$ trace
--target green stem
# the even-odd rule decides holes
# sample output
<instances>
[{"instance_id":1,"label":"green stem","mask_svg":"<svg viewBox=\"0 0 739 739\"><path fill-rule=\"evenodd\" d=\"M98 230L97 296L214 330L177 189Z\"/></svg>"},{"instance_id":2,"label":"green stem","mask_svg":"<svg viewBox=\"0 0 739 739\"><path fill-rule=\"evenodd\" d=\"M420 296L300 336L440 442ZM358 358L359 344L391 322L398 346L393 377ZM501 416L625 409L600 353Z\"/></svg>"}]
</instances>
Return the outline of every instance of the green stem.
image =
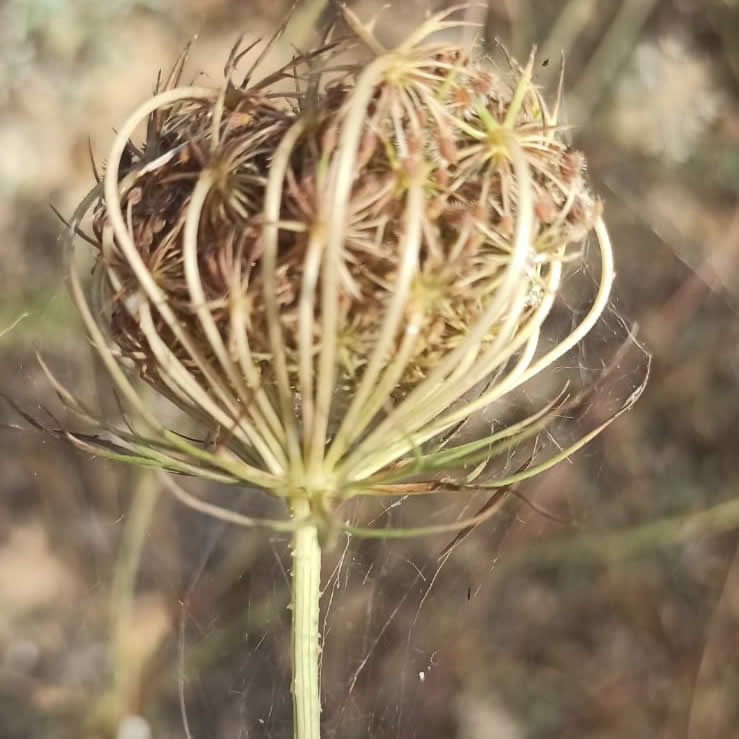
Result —
<instances>
[{"instance_id":1,"label":"green stem","mask_svg":"<svg viewBox=\"0 0 739 739\"><path fill-rule=\"evenodd\" d=\"M313 524L298 527L293 535L292 602L292 683L294 734L295 739L320 739L319 637L319 609L321 554L316 528ZM292 514L297 521L309 514L309 503L304 500L297 500L293 506Z\"/></svg>"}]
</instances>

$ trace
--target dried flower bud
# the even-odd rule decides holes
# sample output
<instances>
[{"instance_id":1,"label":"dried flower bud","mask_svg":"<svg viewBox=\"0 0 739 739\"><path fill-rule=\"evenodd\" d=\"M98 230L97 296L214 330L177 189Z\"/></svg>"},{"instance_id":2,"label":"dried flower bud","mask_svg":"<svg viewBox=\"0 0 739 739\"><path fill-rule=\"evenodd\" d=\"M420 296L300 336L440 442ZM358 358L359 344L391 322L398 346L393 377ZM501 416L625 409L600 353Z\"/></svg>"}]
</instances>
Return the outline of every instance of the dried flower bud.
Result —
<instances>
[{"instance_id":1,"label":"dried flower bud","mask_svg":"<svg viewBox=\"0 0 739 739\"><path fill-rule=\"evenodd\" d=\"M166 469L198 468L219 479L254 483L290 500L307 500L317 517L355 494L383 494L426 471L431 478L492 453L499 438L508 445L541 427L542 415L470 448L425 446L552 363L582 338L605 305L612 276L610 247L598 204L580 175L585 161L559 137L557 124L532 82L533 55L524 69L499 70L449 43L429 40L445 23L443 14L430 19L396 50L382 54L369 29L349 23L377 57L346 70L340 83L321 84L320 68L347 49L341 44L297 57L288 67L249 87L179 88L175 74L165 89L139 108L123 126L110 154L104 196L95 207L93 230L99 250L95 292L114 307L102 332L74 276L73 289L92 336L121 389L163 439L155 451ZM583 241L595 226L601 250L602 282L591 311L566 339L543 354L537 351L539 337L559 288L564 262L583 255ZM217 455L165 432L116 366L119 357L190 414L222 430ZM299 71L313 79L298 100L271 91ZM127 140L142 121L148 121L146 147L133 147ZM138 444L136 454L152 465L154 457Z\"/></svg>"}]
</instances>

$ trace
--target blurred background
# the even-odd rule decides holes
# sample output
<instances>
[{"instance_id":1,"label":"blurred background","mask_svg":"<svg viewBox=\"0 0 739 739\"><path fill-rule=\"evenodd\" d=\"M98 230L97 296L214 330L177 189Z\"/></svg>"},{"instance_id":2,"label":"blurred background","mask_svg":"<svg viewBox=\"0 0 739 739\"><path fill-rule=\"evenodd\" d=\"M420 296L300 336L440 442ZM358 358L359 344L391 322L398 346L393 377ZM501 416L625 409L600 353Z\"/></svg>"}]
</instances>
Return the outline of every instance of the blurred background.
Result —
<instances>
[{"instance_id":1,"label":"blurred background","mask_svg":"<svg viewBox=\"0 0 739 739\"><path fill-rule=\"evenodd\" d=\"M614 240L618 274L612 305L595 339L570 364L595 368L608 361L625 328L638 323L638 339L654 356L651 380L641 401L583 452L520 489L527 498L569 522L555 522L518 501L463 540L448 559L439 557L450 540L340 541L323 563L323 720L325 737L503 739L598 738L731 739L739 727L739 200L739 3L735 0L494 0L474 10L490 45L496 36L521 60L538 43L538 80L553 100L562 49L566 54L566 115L575 145L584 151ZM67 293L53 205L67 218L93 182L88 147L101 167L115 128L153 89L157 70L170 68L184 44L197 33L187 75L218 85L226 55L240 33L264 37L285 16L287 2L221 0L7 0L0 4L0 392L0 450L0 738L290 737L288 546L283 537L226 526L183 508L140 471L84 455L29 425L18 409L43 418L43 406L70 423L34 358L38 350L60 378L104 413L117 413L107 378L96 362ZM397 1L379 15L378 34L390 43L438 3ZM235 506L270 507L255 494L201 487ZM298 24L274 52L285 59L311 35ZM638 351L623 358L624 377L638 377L645 359ZM363 20L377 11L377 3L364 0L352 5Z\"/></svg>"}]
</instances>

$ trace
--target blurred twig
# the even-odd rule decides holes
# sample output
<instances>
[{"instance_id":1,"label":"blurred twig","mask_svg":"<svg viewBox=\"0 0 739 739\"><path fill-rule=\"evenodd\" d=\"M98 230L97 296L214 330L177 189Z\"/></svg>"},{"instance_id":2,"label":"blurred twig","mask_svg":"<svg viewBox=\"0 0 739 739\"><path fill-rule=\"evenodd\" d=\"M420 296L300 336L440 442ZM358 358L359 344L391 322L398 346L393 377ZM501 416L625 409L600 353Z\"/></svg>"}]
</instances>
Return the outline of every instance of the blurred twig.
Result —
<instances>
[{"instance_id":1,"label":"blurred twig","mask_svg":"<svg viewBox=\"0 0 739 739\"><path fill-rule=\"evenodd\" d=\"M512 553L497 566L509 567L526 562L537 564L591 559L605 563L618 562L666 547L682 544L700 537L717 535L739 529L739 498L735 498L705 510L667 517L650 523L619 531L590 533L559 541L537 545L519 553Z\"/></svg>"},{"instance_id":2,"label":"blurred twig","mask_svg":"<svg viewBox=\"0 0 739 739\"><path fill-rule=\"evenodd\" d=\"M31 314L27 312L24 312L16 318L9 326L4 329L0 330L0 339L6 334L10 332L22 321Z\"/></svg>"},{"instance_id":3,"label":"blurred twig","mask_svg":"<svg viewBox=\"0 0 739 739\"><path fill-rule=\"evenodd\" d=\"M616 16L609 26L605 35L583 72L570 98L570 110L575 123L580 124L587 119L600 100L603 91L611 81L632 49L645 23L657 3L657 0L624 0Z\"/></svg>"},{"instance_id":4,"label":"blurred twig","mask_svg":"<svg viewBox=\"0 0 739 739\"><path fill-rule=\"evenodd\" d=\"M739 209L736 209L724 240L714 249L710 250L707 256L701 264L674 292L661 307L646 320L646 335L650 346L659 351L672 341L680 326L695 313L697 306L709 290L715 291L722 290L728 292L733 297L737 297L727 284L728 280L727 275L733 275L739 260Z\"/></svg>"},{"instance_id":5,"label":"blurred twig","mask_svg":"<svg viewBox=\"0 0 739 739\"><path fill-rule=\"evenodd\" d=\"M701 680L710 670L710 665L719 663L723 660L720 655L724 647L721 637L722 620L731 618L731 594L736 592L739 588L739 540L735 547L734 556L728 566L721 591L715 607L707 625L705 642L700 658L694 680L694 686L690 702L687 708L687 717L685 735L687 739L693 739L697 737L704 739L711 739L705 732L705 727L699 725L697 718L697 706L701 684Z\"/></svg>"},{"instance_id":6,"label":"blurred twig","mask_svg":"<svg viewBox=\"0 0 739 739\"><path fill-rule=\"evenodd\" d=\"M290 17L286 29L286 40L300 50L316 31L318 20L331 0L296 0L290 13Z\"/></svg>"},{"instance_id":7,"label":"blurred twig","mask_svg":"<svg viewBox=\"0 0 739 739\"><path fill-rule=\"evenodd\" d=\"M527 52L527 47L530 45L528 40L531 36L534 28L533 15L533 11L529 0L504 0L506 11L510 19L511 29L511 47L514 54L523 57Z\"/></svg>"},{"instance_id":8,"label":"blurred twig","mask_svg":"<svg viewBox=\"0 0 739 739\"><path fill-rule=\"evenodd\" d=\"M134 628L133 613L137 575L146 538L155 506L159 496L160 488L153 475L142 473L134 493L123 533L120 553L113 575L111 595L112 641L111 647L114 682L113 688L116 704L124 711L129 710L134 699L138 674L142 665L132 663L129 647Z\"/></svg>"},{"instance_id":9,"label":"blurred twig","mask_svg":"<svg viewBox=\"0 0 739 739\"><path fill-rule=\"evenodd\" d=\"M566 53L572 47L579 36L591 20L597 8L594 0L571 0L558 16L542 47L541 57L546 58L557 58L562 52ZM551 65L545 72L541 73L542 78L550 80L557 74L557 65Z\"/></svg>"}]
</instances>

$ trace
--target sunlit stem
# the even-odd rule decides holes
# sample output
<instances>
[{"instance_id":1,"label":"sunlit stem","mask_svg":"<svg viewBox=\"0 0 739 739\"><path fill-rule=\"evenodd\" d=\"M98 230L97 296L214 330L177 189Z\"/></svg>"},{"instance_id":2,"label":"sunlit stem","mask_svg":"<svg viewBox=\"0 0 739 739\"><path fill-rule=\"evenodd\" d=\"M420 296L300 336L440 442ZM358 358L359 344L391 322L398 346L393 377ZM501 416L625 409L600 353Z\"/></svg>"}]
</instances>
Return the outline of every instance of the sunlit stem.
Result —
<instances>
[{"instance_id":1,"label":"sunlit stem","mask_svg":"<svg viewBox=\"0 0 739 739\"><path fill-rule=\"evenodd\" d=\"M456 411L444 415L443 424L433 433L438 433L441 428L445 428L470 414L481 410L492 402L518 387L552 364L573 348L587 335L597 322L607 305L615 274L612 248L608 232L602 219L599 219L594 227L600 249L601 273L597 293L585 317L566 337L551 349L534 361L525 363L520 372L512 373L500 383L470 403L465 405L460 414Z\"/></svg>"},{"instance_id":2,"label":"sunlit stem","mask_svg":"<svg viewBox=\"0 0 739 739\"><path fill-rule=\"evenodd\" d=\"M434 436L455 423L484 408L491 403L517 388L556 361L567 352L574 348L594 326L606 307L615 275L612 248L608 232L602 219L598 219L594 228L600 250L601 272L597 293L588 312L579 325L574 328L562 341L533 362L531 356L524 362L518 362L519 369L510 373L498 383L474 400L460 408L445 414L438 420L430 424L418 434L406 437L416 446ZM364 460L364 466L353 472L355 479L370 475L403 453L402 441L394 445L386 443L382 447L378 444L376 448L382 450L376 455L367 455Z\"/></svg>"},{"instance_id":3,"label":"sunlit stem","mask_svg":"<svg viewBox=\"0 0 739 739\"><path fill-rule=\"evenodd\" d=\"M115 235L115 241L139 283L139 287L182 347L189 355L207 385L203 387L199 379L182 364L168 348L153 324L151 310L145 302L141 308L140 327L155 354L158 350L162 379L173 393L188 405L202 407L216 423L227 428L233 425L231 419L240 417L239 404L232 391L205 358L192 335L175 315L164 294L138 252L130 229L131 205L129 201L128 226L122 211L121 194L133 185L137 177L160 166L172 156L174 152L168 152L139 170L129 173L119 183L119 173L121 157L130 137L138 124L154 111L171 106L184 100L210 100L217 96L216 91L197 87L186 87L170 90L155 96L138 108L124 124L113 143L104 182L106 205L112 231ZM247 438L242 423L232 429L235 436L251 447L253 443ZM281 466L273 456L270 466L274 471Z\"/></svg>"},{"instance_id":4,"label":"sunlit stem","mask_svg":"<svg viewBox=\"0 0 739 739\"><path fill-rule=\"evenodd\" d=\"M292 658L293 733L294 739L320 739L319 626L319 608L321 555L316 525L306 524L295 529L292 540ZM310 514L309 502L303 498L297 498L293 504L292 515L297 522Z\"/></svg>"},{"instance_id":5,"label":"sunlit stem","mask_svg":"<svg viewBox=\"0 0 739 739\"><path fill-rule=\"evenodd\" d=\"M205 170L199 179L193 191L185 222L183 241L183 256L185 275L193 306L210 346L224 370L232 386L238 391L244 409L235 409L243 414L248 410L253 422L244 417L239 420L238 426L243 428L245 434L269 469L277 474L283 472L286 465L282 449L255 406L239 372L227 351L208 305L200 274L198 262L198 231L201 213L208 194L217 175L211 170Z\"/></svg>"},{"instance_id":6,"label":"sunlit stem","mask_svg":"<svg viewBox=\"0 0 739 739\"><path fill-rule=\"evenodd\" d=\"M290 156L296 143L305 129L306 121L300 119L290 127L283 137L273 156L264 198L264 209L265 225L263 233L263 266L264 294L268 332L273 354L274 368L282 419L286 430L288 454L293 474L302 474L303 459L300 448L287 363L286 351L277 296L277 267L279 222L283 183Z\"/></svg>"},{"instance_id":7,"label":"sunlit stem","mask_svg":"<svg viewBox=\"0 0 739 739\"><path fill-rule=\"evenodd\" d=\"M420 248L424 192L419 182L409 188L406 212L406 228L401 246L402 257L390 304L383 321L381 330L362 380L327 457L327 464L333 465L345 451L351 438L357 438L369 422L376 411L387 398L406 364L418 333L418 326L411 322L407 328L404 340L404 351L398 352L396 358L401 360L403 364L393 363L378 387L377 379L385 363L405 310L412 281L418 270L418 253Z\"/></svg>"},{"instance_id":8,"label":"sunlit stem","mask_svg":"<svg viewBox=\"0 0 739 739\"><path fill-rule=\"evenodd\" d=\"M127 144L137 125L151 113L160 108L170 106L179 101L190 99L209 100L217 97L217 92L208 88L186 87L168 91L153 97L137 109L124 124L113 142L104 181L104 189L107 212L120 250L138 281L140 287L150 302L155 305L163 320L212 386L218 386L218 381L213 376L212 370L196 348L192 338L177 319L167 301L167 297L157 284L138 251L132 235L129 231L123 216L120 197L122 183L118 183L121 158Z\"/></svg>"},{"instance_id":9,"label":"sunlit stem","mask_svg":"<svg viewBox=\"0 0 739 739\"><path fill-rule=\"evenodd\" d=\"M344 235L350 194L355 175L357 154L368 105L387 62L382 56L369 65L358 78L352 94L352 103L349 109L339 138L333 187L330 193L331 211L328 218L326 247L321 276L321 354L318 365L314 422L312 436L313 442L307 462L309 473L316 476L324 458L332 398L335 392L339 285L338 281L339 263L342 257Z\"/></svg>"},{"instance_id":10,"label":"sunlit stem","mask_svg":"<svg viewBox=\"0 0 739 739\"><path fill-rule=\"evenodd\" d=\"M91 311L72 256L75 229L100 193L96 187L83 201L75 212L64 237L64 249L68 255L69 285L72 296L93 343L119 392L131 405L146 424L166 442L176 449L197 460L201 460L230 474L240 480L254 484L266 489L274 489L279 483L272 474L248 465L241 460L232 459L226 452L213 454L188 441L180 435L168 430L162 425L134 387L121 367Z\"/></svg>"},{"instance_id":11,"label":"sunlit stem","mask_svg":"<svg viewBox=\"0 0 739 739\"><path fill-rule=\"evenodd\" d=\"M299 365L298 371L302 402L304 454L306 458L310 456L310 450L313 445L314 400L313 396L314 376L314 321L317 286L319 278L322 253L325 243L324 229L318 225L314 225L309 238L303 267L302 286L300 297L298 321L298 343Z\"/></svg>"},{"instance_id":12,"label":"sunlit stem","mask_svg":"<svg viewBox=\"0 0 739 739\"><path fill-rule=\"evenodd\" d=\"M479 352L483 340L495 321L508 310L508 320L522 311L521 290L522 280L526 280L526 261L530 248L533 225L533 199L530 171L520 147L514 138L510 137L508 143L517 178L519 205L518 219L510 259L505 271L505 275L496 294L461 344L448 354L423 382L418 385L398 407L381 422L344 462L344 471L356 480L357 468L361 468L364 474L372 474L383 464L392 462L395 458L385 451L380 452L383 461L373 467L367 458L380 448L386 450L403 438L415 432L467 390L454 376L455 371L470 352ZM366 467L372 467L370 472L366 473ZM498 337L502 344L503 333Z\"/></svg>"}]
</instances>

